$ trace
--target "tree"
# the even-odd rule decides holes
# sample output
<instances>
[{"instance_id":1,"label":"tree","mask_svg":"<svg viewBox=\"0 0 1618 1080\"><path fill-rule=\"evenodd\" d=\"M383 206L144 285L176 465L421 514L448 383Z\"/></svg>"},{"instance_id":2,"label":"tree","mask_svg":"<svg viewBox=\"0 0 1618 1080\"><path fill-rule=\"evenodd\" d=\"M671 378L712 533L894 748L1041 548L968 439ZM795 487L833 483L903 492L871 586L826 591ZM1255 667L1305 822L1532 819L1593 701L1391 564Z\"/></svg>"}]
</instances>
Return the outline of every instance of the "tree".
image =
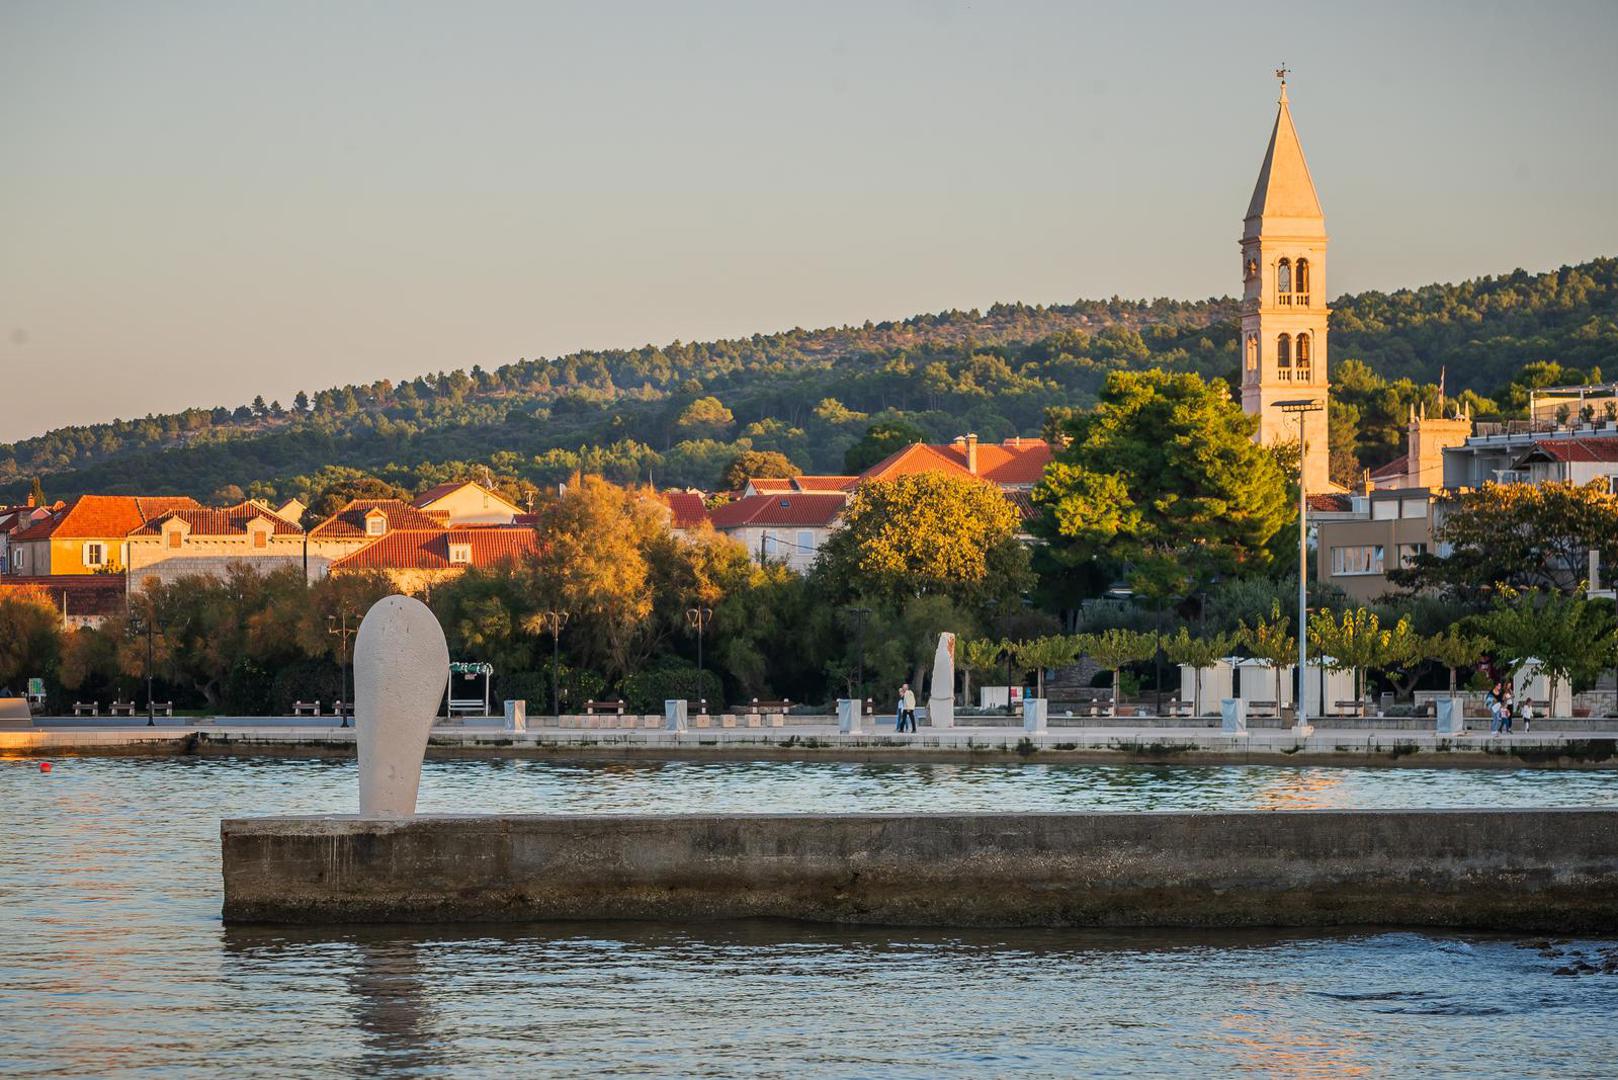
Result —
<instances>
[{"instance_id":1,"label":"tree","mask_svg":"<svg viewBox=\"0 0 1618 1080\"><path fill-rule=\"evenodd\" d=\"M1053 635L1029 641L1020 642L1012 647L1018 666L1026 670L1032 670L1036 676L1036 696L1044 700L1044 671L1068 666L1073 663L1087 640L1081 636Z\"/></svg>"},{"instance_id":2,"label":"tree","mask_svg":"<svg viewBox=\"0 0 1618 1080\"><path fill-rule=\"evenodd\" d=\"M681 412L676 422L676 431L685 439L722 438L729 432L734 423L734 414L717 397L705 396L696 399Z\"/></svg>"},{"instance_id":3,"label":"tree","mask_svg":"<svg viewBox=\"0 0 1618 1080\"><path fill-rule=\"evenodd\" d=\"M46 505L41 479L37 474L32 480L30 496L33 505L37 507L42 507Z\"/></svg>"},{"instance_id":4,"label":"tree","mask_svg":"<svg viewBox=\"0 0 1618 1080\"><path fill-rule=\"evenodd\" d=\"M1435 590L1447 596L1474 603L1486 602L1501 589L1551 589L1568 595L1579 591L1587 572L1588 551L1599 550L1602 566L1618 565L1618 498L1598 482L1582 487L1565 484L1486 484L1479 489L1453 493L1440 497L1434 540L1449 547L1448 557L1430 551L1414 558L1411 568L1389 571L1388 580L1409 591Z\"/></svg>"},{"instance_id":5,"label":"tree","mask_svg":"<svg viewBox=\"0 0 1618 1080\"><path fill-rule=\"evenodd\" d=\"M1459 668L1473 666L1482 658L1489 644L1486 638L1464 632L1458 624L1453 624L1443 632L1425 637L1421 643L1421 656L1445 667L1449 674L1449 691L1452 696L1457 690L1457 672Z\"/></svg>"},{"instance_id":6,"label":"tree","mask_svg":"<svg viewBox=\"0 0 1618 1080\"><path fill-rule=\"evenodd\" d=\"M1119 703L1120 669L1127 664L1147 660L1155 655L1158 644L1156 635L1123 629L1110 629L1099 633L1079 635L1077 644L1080 652L1094 660L1101 669L1112 672L1112 715L1116 716Z\"/></svg>"},{"instance_id":7,"label":"tree","mask_svg":"<svg viewBox=\"0 0 1618 1080\"><path fill-rule=\"evenodd\" d=\"M308 412L310 405L310 400L308 395L305 391L301 390L294 395L294 407L296 412L300 414L304 414Z\"/></svg>"},{"instance_id":8,"label":"tree","mask_svg":"<svg viewBox=\"0 0 1618 1080\"><path fill-rule=\"evenodd\" d=\"M1333 670L1350 670L1354 672L1356 700L1364 700L1363 673L1368 670L1382 670L1414 662L1420 658L1420 640L1413 632L1408 617L1401 618L1391 630L1383 628L1376 613L1362 607L1341 612L1340 620L1329 610L1321 610L1310 616L1307 629L1314 659Z\"/></svg>"},{"instance_id":9,"label":"tree","mask_svg":"<svg viewBox=\"0 0 1618 1080\"><path fill-rule=\"evenodd\" d=\"M1272 454L1252 441L1256 420L1244 414L1222 386L1193 375L1150 371L1110 373L1095 410L1074 415L1063 427L1071 442L1056 454L1033 498L1043 511L1036 530L1049 541L1053 555L1070 565L1102 560L1130 578L1137 592L1160 598L1185 595L1220 574L1261 567L1272 559L1266 546L1293 513L1287 480Z\"/></svg>"},{"instance_id":10,"label":"tree","mask_svg":"<svg viewBox=\"0 0 1618 1080\"><path fill-rule=\"evenodd\" d=\"M875 423L868 427L861 439L845 451L843 465L845 472L851 475L857 475L901 449L926 440L926 433L913 423L902 419L887 419Z\"/></svg>"},{"instance_id":11,"label":"tree","mask_svg":"<svg viewBox=\"0 0 1618 1080\"><path fill-rule=\"evenodd\" d=\"M1229 633L1215 633L1211 635L1193 636L1187 627L1181 626L1176 634L1163 640L1163 648L1171 663L1192 667L1193 671L1193 715L1201 716L1201 685L1202 671L1223 658L1230 655L1238 643L1237 635Z\"/></svg>"},{"instance_id":12,"label":"tree","mask_svg":"<svg viewBox=\"0 0 1618 1080\"><path fill-rule=\"evenodd\" d=\"M1612 603L1576 595L1570 596L1547 590L1502 590L1493 609L1477 621L1480 627L1496 647L1497 657L1513 670L1528 658L1536 658L1550 681L1552 701L1559 681L1590 680L1603 666L1612 662L1617 638Z\"/></svg>"},{"instance_id":13,"label":"tree","mask_svg":"<svg viewBox=\"0 0 1618 1080\"><path fill-rule=\"evenodd\" d=\"M1297 640L1290 632L1290 619L1283 615L1278 602L1272 608L1267 618L1261 618L1250 626L1244 621L1239 624L1239 637L1252 656L1267 665L1274 671L1276 709L1279 714L1282 698L1282 683L1281 668L1296 661L1297 653Z\"/></svg>"},{"instance_id":14,"label":"tree","mask_svg":"<svg viewBox=\"0 0 1618 1080\"><path fill-rule=\"evenodd\" d=\"M750 478L788 478L801 475L802 470L783 454L775 451L762 451L746 450L734 456L721 474L720 485L726 491L737 491L743 489Z\"/></svg>"},{"instance_id":15,"label":"tree","mask_svg":"<svg viewBox=\"0 0 1618 1080\"><path fill-rule=\"evenodd\" d=\"M0 587L0 687L21 695L29 678L54 676L62 647L62 617L43 590L31 587Z\"/></svg>"},{"instance_id":16,"label":"tree","mask_svg":"<svg viewBox=\"0 0 1618 1080\"><path fill-rule=\"evenodd\" d=\"M941 473L918 473L887 481L865 483L856 488L844 511L842 525L821 548L817 569L833 595L881 597L891 601L925 595L943 595L978 609L991 598L1020 596L1030 583L1027 549L1016 539L1017 512L997 488L978 479Z\"/></svg>"},{"instance_id":17,"label":"tree","mask_svg":"<svg viewBox=\"0 0 1618 1080\"><path fill-rule=\"evenodd\" d=\"M956 657L958 666L963 670L963 704L969 708L972 704L970 695L971 677L975 674L986 678L992 676L999 668L1004 657L1007 644L988 638L978 638L958 642Z\"/></svg>"}]
</instances>

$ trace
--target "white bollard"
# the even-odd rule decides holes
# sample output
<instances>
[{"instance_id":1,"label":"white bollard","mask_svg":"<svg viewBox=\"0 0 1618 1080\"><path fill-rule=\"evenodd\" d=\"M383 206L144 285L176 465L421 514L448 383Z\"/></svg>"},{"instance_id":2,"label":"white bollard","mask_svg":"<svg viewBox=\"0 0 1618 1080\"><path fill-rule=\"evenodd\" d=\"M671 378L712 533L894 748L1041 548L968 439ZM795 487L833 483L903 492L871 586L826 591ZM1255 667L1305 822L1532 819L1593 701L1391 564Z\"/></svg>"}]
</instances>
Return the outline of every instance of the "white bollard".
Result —
<instances>
[{"instance_id":1,"label":"white bollard","mask_svg":"<svg viewBox=\"0 0 1618 1080\"><path fill-rule=\"evenodd\" d=\"M407 817L415 813L422 765L428 738L449 681L449 656L443 631L429 607L414 598L395 595L382 598L365 614L356 637L354 655L355 718L359 771L359 811L361 817Z\"/></svg>"},{"instance_id":2,"label":"white bollard","mask_svg":"<svg viewBox=\"0 0 1618 1080\"><path fill-rule=\"evenodd\" d=\"M689 729L688 714L688 702L684 699L665 699L664 706L664 726L665 730L677 732L685 732Z\"/></svg>"},{"instance_id":3,"label":"white bollard","mask_svg":"<svg viewBox=\"0 0 1618 1080\"><path fill-rule=\"evenodd\" d=\"M1024 698L1023 703L1023 715L1025 732L1036 733L1046 732L1048 728L1048 704L1046 700L1041 698Z\"/></svg>"},{"instance_id":4,"label":"white bollard","mask_svg":"<svg viewBox=\"0 0 1618 1080\"><path fill-rule=\"evenodd\" d=\"M1221 702L1222 732L1229 734L1247 734L1246 701L1240 698L1223 698Z\"/></svg>"}]
</instances>

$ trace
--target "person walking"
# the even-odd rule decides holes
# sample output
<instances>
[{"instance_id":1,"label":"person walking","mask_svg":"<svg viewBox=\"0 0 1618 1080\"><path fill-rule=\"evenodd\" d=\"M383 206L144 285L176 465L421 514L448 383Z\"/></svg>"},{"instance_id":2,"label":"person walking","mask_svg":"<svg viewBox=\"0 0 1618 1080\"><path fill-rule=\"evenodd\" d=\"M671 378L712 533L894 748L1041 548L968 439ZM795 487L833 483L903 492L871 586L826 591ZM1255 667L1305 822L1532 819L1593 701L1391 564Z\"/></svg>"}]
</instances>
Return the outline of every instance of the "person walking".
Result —
<instances>
[{"instance_id":1,"label":"person walking","mask_svg":"<svg viewBox=\"0 0 1618 1080\"><path fill-rule=\"evenodd\" d=\"M1524 721L1524 732L1528 734L1531 730L1531 721L1533 717L1533 707L1531 697L1525 696L1521 705L1519 714Z\"/></svg>"},{"instance_id":2,"label":"person walking","mask_svg":"<svg viewBox=\"0 0 1618 1080\"><path fill-rule=\"evenodd\" d=\"M1515 704L1514 695L1511 689L1507 688L1504 692L1500 705L1501 713L1501 730L1503 734L1512 734L1512 721L1515 710Z\"/></svg>"},{"instance_id":3,"label":"person walking","mask_svg":"<svg viewBox=\"0 0 1618 1080\"><path fill-rule=\"evenodd\" d=\"M1499 733L1500 721L1499 715L1500 705L1501 684L1496 682L1485 695L1484 702L1490 717L1490 735L1494 736Z\"/></svg>"},{"instance_id":4,"label":"person walking","mask_svg":"<svg viewBox=\"0 0 1618 1080\"><path fill-rule=\"evenodd\" d=\"M900 719L898 731L902 732L907 730L913 733L917 731L916 718L916 699L911 687L907 683L902 685L900 692Z\"/></svg>"}]
</instances>

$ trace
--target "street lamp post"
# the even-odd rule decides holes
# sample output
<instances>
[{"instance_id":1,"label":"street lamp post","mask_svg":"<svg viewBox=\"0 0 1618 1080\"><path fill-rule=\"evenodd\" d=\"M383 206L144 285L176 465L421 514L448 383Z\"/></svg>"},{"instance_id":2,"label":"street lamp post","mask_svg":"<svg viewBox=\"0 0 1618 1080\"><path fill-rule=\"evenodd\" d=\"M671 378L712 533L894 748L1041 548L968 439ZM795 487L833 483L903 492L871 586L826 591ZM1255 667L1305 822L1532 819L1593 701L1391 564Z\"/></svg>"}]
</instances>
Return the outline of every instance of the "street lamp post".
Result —
<instances>
[{"instance_id":1,"label":"street lamp post","mask_svg":"<svg viewBox=\"0 0 1618 1080\"><path fill-rule=\"evenodd\" d=\"M137 634L144 633L148 645L145 669L148 711L148 726L155 726L155 706L153 696L155 653L154 637L155 633L155 612L149 612L144 615L137 613L130 616L131 627Z\"/></svg>"},{"instance_id":2,"label":"street lamp post","mask_svg":"<svg viewBox=\"0 0 1618 1080\"><path fill-rule=\"evenodd\" d=\"M349 612L345 607L339 615L328 615L328 633L339 637L340 687L340 698L339 709L340 727L348 727L348 716L352 710L352 703L349 699L348 680L349 639L358 633L358 626L350 627L348 623Z\"/></svg>"},{"instance_id":3,"label":"street lamp post","mask_svg":"<svg viewBox=\"0 0 1618 1080\"><path fill-rule=\"evenodd\" d=\"M1299 548L1300 566L1299 573L1297 638L1299 652L1294 730L1299 734L1308 734L1312 729L1308 722L1307 701L1307 587L1308 576L1306 463L1306 418L1309 413L1322 411L1325 407L1321 401L1308 399L1277 402L1276 407L1282 412L1297 415L1299 425L1299 509L1300 513L1299 534Z\"/></svg>"},{"instance_id":4,"label":"street lamp post","mask_svg":"<svg viewBox=\"0 0 1618 1080\"><path fill-rule=\"evenodd\" d=\"M697 639L697 680L694 700L699 716L705 712L705 700L702 693L704 669L703 645L705 626L712 620L713 610L700 605L686 610L685 614L689 625L694 629Z\"/></svg>"},{"instance_id":5,"label":"street lamp post","mask_svg":"<svg viewBox=\"0 0 1618 1080\"><path fill-rule=\"evenodd\" d=\"M553 686L553 715L559 724L560 711L559 684L559 635L569 616L569 612L557 610L548 610L542 613L546 628L553 638L552 678Z\"/></svg>"},{"instance_id":6,"label":"street lamp post","mask_svg":"<svg viewBox=\"0 0 1618 1080\"><path fill-rule=\"evenodd\" d=\"M865 696L864 661L865 657L864 637L865 623L871 613L871 609L859 606L853 606L847 609L849 614L855 620L856 638L856 691L855 698L860 715L863 715Z\"/></svg>"}]
</instances>

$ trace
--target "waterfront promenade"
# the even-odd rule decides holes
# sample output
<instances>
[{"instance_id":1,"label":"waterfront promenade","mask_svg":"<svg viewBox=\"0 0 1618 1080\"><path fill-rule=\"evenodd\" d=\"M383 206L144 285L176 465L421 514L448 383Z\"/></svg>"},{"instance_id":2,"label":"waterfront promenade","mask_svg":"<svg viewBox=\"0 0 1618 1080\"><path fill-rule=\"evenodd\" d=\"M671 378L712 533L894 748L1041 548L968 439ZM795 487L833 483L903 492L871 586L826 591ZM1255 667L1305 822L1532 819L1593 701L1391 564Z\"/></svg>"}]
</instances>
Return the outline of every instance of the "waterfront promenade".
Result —
<instances>
[{"instance_id":1,"label":"waterfront promenade","mask_svg":"<svg viewBox=\"0 0 1618 1080\"><path fill-rule=\"evenodd\" d=\"M1285 728L1254 728L1244 735L1225 734L1217 728L1123 720L1098 721L1031 734L1013 726L960 726L901 735L887 728L842 734L823 717L804 717L789 726L700 728L678 733L648 726L653 718L638 718L641 726L559 727L530 722L526 731L509 731L497 720L476 720L432 730L428 757L545 757L611 759L745 759L890 761L895 762L1033 760L1038 761L1205 764L1353 765L1506 768L1618 768L1618 731L1610 720L1543 721L1533 733L1494 737L1483 731L1441 737L1430 729L1387 726L1317 727L1306 736ZM345 757L355 754L355 730L335 727L335 718L249 717L201 721L169 720L148 728L141 719L117 723L40 719L34 728L0 731L0 757L167 754Z\"/></svg>"}]
</instances>

